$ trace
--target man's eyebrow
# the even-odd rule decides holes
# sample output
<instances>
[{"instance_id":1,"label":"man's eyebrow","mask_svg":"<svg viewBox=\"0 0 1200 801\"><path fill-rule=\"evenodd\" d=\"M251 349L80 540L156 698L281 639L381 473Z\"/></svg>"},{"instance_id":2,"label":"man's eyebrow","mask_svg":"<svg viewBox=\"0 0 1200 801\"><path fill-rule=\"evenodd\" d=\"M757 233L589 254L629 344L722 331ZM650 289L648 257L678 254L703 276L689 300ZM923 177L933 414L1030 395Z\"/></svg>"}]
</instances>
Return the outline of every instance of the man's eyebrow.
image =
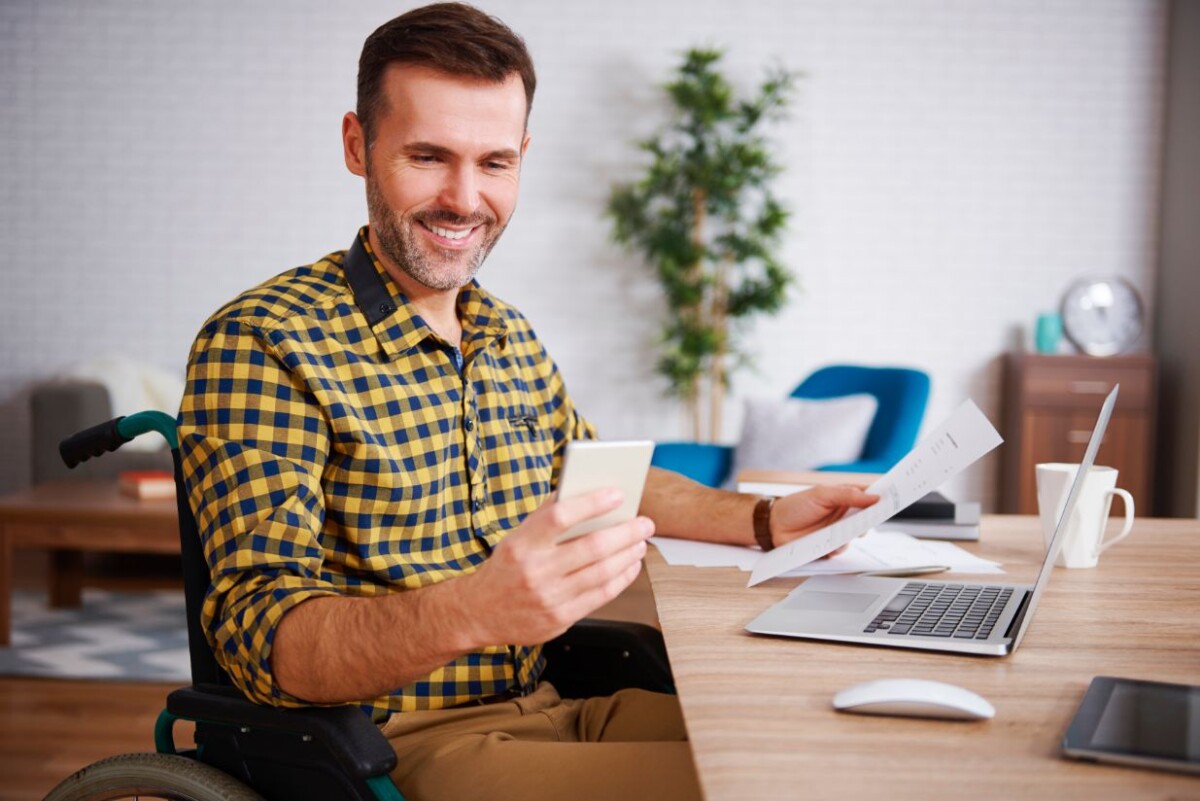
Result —
<instances>
[{"instance_id":1,"label":"man's eyebrow","mask_svg":"<svg viewBox=\"0 0 1200 801\"><path fill-rule=\"evenodd\" d=\"M495 150L490 152L484 156L484 160L519 160L519 154L517 150L510 148Z\"/></svg>"},{"instance_id":2,"label":"man's eyebrow","mask_svg":"<svg viewBox=\"0 0 1200 801\"><path fill-rule=\"evenodd\" d=\"M451 149L431 142L414 142L406 144L403 148L405 152L427 154L442 157L450 157L456 155ZM519 152L512 148L503 148L487 152L481 160L519 160Z\"/></svg>"},{"instance_id":3,"label":"man's eyebrow","mask_svg":"<svg viewBox=\"0 0 1200 801\"><path fill-rule=\"evenodd\" d=\"M414 142L406 144L403 148L404 152L415 153L421 153L439 156L450 156L454 153L448 148L429 142Z\"/></svg>"}]
</instances>

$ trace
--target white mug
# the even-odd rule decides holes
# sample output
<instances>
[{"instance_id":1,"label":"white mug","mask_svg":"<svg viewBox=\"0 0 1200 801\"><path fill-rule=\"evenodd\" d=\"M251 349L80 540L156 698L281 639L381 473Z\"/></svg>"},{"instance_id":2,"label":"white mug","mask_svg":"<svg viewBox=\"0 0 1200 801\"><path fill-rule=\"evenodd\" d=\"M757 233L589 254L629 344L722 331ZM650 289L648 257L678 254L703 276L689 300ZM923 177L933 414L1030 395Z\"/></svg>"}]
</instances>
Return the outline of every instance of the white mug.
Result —
<instances>
[{"instance_id":1,"label":"white mug","mask_svg":"<svg viewBox=\"0 0 1200 801\"><path fill-rule=\"evenodd\" d=\"M1055 565L1071 568L1089 568L1097 565L1100 554L1106 549L1127 536L1132 529L1134 518L1134 500L1130 493L1116 486L1118 471L1112 467L1093 466L1085 478L1071 519L1065 522L1062 537L1062 546ZM1036 465L1037 497L1045 542L1049 546L1079 464L1043 463ZM1120 496L1124 502L1125 519L1123 528L1115 537L1103 540L1113 496Z\"/></svg>"}]
</instances>

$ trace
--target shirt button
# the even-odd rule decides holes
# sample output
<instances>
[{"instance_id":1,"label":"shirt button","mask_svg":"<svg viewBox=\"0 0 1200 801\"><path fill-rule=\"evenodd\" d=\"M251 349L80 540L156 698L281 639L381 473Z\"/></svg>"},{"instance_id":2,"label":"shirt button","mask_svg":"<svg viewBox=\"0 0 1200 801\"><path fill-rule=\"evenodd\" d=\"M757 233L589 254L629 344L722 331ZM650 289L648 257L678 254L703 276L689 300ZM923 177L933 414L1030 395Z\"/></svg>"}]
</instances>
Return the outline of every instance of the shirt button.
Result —
<instances>
[{"instance_id":1,"label":"shirt button","mask_svg":"<svg viewBox=\"0 0 1200 801\"><path fill-rule=\"evenodd\" d=\"M467 431L472 431L474 427L474 419L471 415L467 415L464 421L464 426Z\"/></svg>"},{"instance_id":2,"label":"shirt button","mask_svg":"<svg viewBox=\"0 0 1200 801\"><path fill-rule=\"evenodd\" d=\"M483 505L483 501L480 499L474 499L472 502L472 512L478 512L482 509Z\"/></svg>"}]
</instances>

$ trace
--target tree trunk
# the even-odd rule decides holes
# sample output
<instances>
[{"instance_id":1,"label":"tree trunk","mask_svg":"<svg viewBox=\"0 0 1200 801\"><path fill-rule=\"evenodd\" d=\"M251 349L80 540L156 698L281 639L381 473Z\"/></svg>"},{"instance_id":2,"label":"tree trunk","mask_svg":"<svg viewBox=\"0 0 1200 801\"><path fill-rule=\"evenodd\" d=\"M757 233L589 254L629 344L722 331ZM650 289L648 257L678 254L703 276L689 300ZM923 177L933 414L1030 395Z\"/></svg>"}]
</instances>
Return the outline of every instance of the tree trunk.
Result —
<instances>
[{"instance_id":1,"label":"tree trunk","mask_svg":"<svg viewBox=\"0 0 1200 801\"><path fill-rule=\"evenodd\" d=\"M706 209L707 195L701 188L695 188L692 193L693 214L691 236L692 241L698 252L704 253L704 231L706 220ZM702 403L703 387L702 374L705 369L701 365L691 380L693 398L691 409L694 440L698 442L705 441L702 437L703 425ZM704 264L702 255L689 266L689 279L696 287L702 287ZM709 322L706 318L706 305L702 297L691 309L692 321L698 326L703 326ZM713 441L710 435L709 442Z\"/></svg>"},{"instance_id":2,"label":"tree trunk","mask_svg":"<svg viewBox=\"0 0 1200 801\"><path fill-rule=\"evenodd\" d=\"M700 376L697 374L692 377L691 382L692 387L690 396L686 403L686 407L691 431L690 439L695 442L702 442L702 416L700 392Z\"/></svg>"},{"instance_id":3,"label":"tree trunk","mask_svg":"<svg viewBox=\"0 0 1200 801\"><path fill-rule=\"evenodd\" d=\"M709 437L712 442L719 441L722 432L723 406L726 384L726 345L728 325L727 314L728 278L730 263L726 258L718 266L710 310L709 323L717 336L717 349L710 361L708 375L710 404L709 411Z\"/></svg>"}]
</instances>

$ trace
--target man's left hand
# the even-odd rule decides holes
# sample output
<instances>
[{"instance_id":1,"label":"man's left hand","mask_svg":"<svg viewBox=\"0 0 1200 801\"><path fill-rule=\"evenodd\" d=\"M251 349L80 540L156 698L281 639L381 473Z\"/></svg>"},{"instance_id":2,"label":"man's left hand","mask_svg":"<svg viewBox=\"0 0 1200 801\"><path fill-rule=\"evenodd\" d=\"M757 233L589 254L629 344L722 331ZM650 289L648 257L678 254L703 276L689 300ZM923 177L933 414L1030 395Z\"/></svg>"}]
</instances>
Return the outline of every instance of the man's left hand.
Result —
<instances>
[{"instance_id":1,"label":"man's left hand","mask_svg":"<svg viewBox=\"0 0 1200 801\"><path fill-rule=\"evenodd\" d=\"M770 522L770 529L773 543L777 547L836 522L850 510L869 507L879 501L879 496L866 493L861 486L849 485L828 485L815 487L779 498L773 506Z\"/></svg>"}]
</instances>

